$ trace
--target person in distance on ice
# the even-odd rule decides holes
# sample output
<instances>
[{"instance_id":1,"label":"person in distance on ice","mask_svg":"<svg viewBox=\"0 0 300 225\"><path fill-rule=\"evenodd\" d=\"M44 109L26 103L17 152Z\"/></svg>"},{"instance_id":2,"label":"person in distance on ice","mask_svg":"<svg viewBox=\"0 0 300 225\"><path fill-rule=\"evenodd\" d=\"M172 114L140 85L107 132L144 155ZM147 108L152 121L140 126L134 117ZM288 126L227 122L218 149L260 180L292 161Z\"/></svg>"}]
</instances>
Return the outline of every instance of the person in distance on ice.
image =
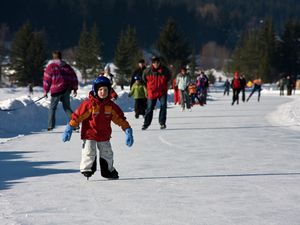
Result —
<instances>
[{"instance_id":1,"label":"person in distance on ice","mask_svg":"<svg viewBox=\"0 0 300 225\"><path fill-rule=\"evenodd\" d=\"M191 111L190 100L188 91L188 87L190 83L190 77L187 71L186 67L182 67L180 72L181 73L177 74L176 81L176 85L180 91L180 98L181 110L184 111L186 105L186 108L190 111Z\"/></svg>"},{"instance_id":2,"label":"person in distance on ice","mask_svg":"<svg viewBox=\"0 0 300 225\"><path fill-rule=\"evenodd\" d=\"M61 101L63 105L63 108L69 118L73 112L70 106L70 97L72 89L75 97L77 94L78 84L78 80L75 72L72 67L62 60L62 53L59 51L54 51L52 54L53 60L50 61L44 72L43 83L44 92L44 96L47 97L49 90L51 94L51 101L49 110L48 121L48 131L51 131L55 126L55 114L59 101Z\"/></svg>"},{"instance_id":3,"label":"person in distance on ice","mask_svg":"<svg viewBox=\"0 0 300 225\"><path fill-rule=\"evenodd\" d=\"M240 78L238 72L235 72L234 75L233 80L231 82L231 87L233 91L232 101L232 105L234 105L235 101L238 105L239 103L239 95L241 88Z\"/></svg>"},{"instance_id":4,"label":"person in distance on ice","mask_svg":"<svg viewBox=\"0 0 300 225\"><path fill-rule=\"evenodd\" d=\"M144 84L141 81L141 77L137 76L133 79L135 79L135 83L132 86L128 95L130 98L132 95L135 101L134 109L135 113L135 118L139 119L139 115L145 116L145 111L147 104L147 97L146 99L147 93L146 88Z\"/></svg>"},{"instance_id":5,"label":"person in distance on ice","mask_svg":"<svg viewBox=\"0 0 300 225\"><path fill-rule=\"evenodd\" d=\"M144 122L143 127L142 125L142 130L146 130L150 125L152 121L153 117L153 111L155 107L157 100L161 101L160 102L160 108L159 117L160 129L166 129L167 103L167 95L169 82L171 78L171 74L168 68L162 65L159 57L155 56L152 59L152 65L148 68L144 70L142 79L146 85L147 91L147 108L145 113Z\"/></svg>"},{"instance_id":6,"label":"person in distance on ice","mask_svg":"<svg viewBox=\"0 0 300 225\"><path fill-rule=\"evenodd\" d=\"M250 94L247 99L247 103L249 100L253 94L253 93L257 91L258 93L258 103L260 100L261 93L262 87L261 89L262 81L260 78L258 78L254 80L253 83L254 86Z\"/></svg>"},{"instance_id":7,"label":"person in distance on ice","mask_svg":"<svg viewBox=\"0 0 300 225\"><path fill-rule=\"evenodd\" d=\"M224 89L223 96L227 95L228 96L230 91L230 87L231 85L229 81L229 79L226 79L225 83L224 84Z\"/></svg>"},{"instance_id":8,"label":"person in distance on ice","mask_svg":"<svg viewBox=\"0 0 300 225\"><path fill-rule=\"evenodd\" d=\"M132 129L129 124L120 107L111 100L109 94L111 90L111 83L109 79L103 76L100 76L94 80L92 90L89 94L89 98L81 103L81 104L72 115L69 123L68 123L62 136L63 142L70 141L73 129L82 123L81 132L81 139L83 140L82 149L82 156L80 166L80 172L88 179L93 175L96 170L97 153L96 148L99 150L99 158L101 173L102 176L109 179L117 179L119 178L117 170L113 166L113 153L110 141L112 130L111 125L111 121L120 126L125 133L126 137L126 145L130 147L132 146L134 142Z\"/></svg>"},{"instance_id":9,"label":"person in distance on ice","mask_svg":"<svg viewBox=\"0 0 300 225\"><path fill-rule=\"evenodd\" d=\"M136 79L134 78L138 77L140 78L140 82L143 84L144 84L142 80L142 75L144 71L146 68L145 60L144 59L140 59L138 62L138 68L133 72L130 83L130 90L131 88L136 81Z\"/></svg>"},{"instance_id":10,"label":"person in distance on ice","mask_svg":"<svg viewBox=\"0 0 300 225\"><path fill-rule=\"evenodd\" d=\"M245 90L247 82L247 81L244 75L242 74L240 77L240 87L241 85L240 90L242 94L242 101L245 102Z\"/></svg>"},{"instance_id":11,"label":"person in distance on ice","mask_svg":"<svg viewBox=\"0 0 300 225\"><path fill-rule=\"evenodd\" d=\"M115 91L114 89L116 86L116 82L113 74L111 74L111 70L109 65L106 65L103 72L100 73L99 76L103 76L109 79L111 83L111 87L112 87L111 89L110 96L113 101L116 101L118 97L118 95Z\"/></svg>"}]
</instances>

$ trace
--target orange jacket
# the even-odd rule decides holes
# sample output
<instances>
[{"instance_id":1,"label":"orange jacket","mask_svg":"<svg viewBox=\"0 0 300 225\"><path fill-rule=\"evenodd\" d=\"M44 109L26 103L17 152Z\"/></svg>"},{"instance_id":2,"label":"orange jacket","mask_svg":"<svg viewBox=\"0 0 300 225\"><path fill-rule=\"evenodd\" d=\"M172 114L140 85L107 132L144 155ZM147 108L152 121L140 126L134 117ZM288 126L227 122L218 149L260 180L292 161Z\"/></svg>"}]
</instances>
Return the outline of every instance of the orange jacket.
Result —
<instances>
[{"instance_id":1,"label":"orange jacket","mask_svg":"<svg viewBox=\"0 0 300 225\"><path fill-rule=\"evenodd\" d=\"M99 142L102 141L106 141L110 140L112 131L111 126L111 121L112 121L119 126L124 130L130 127L123 112L119 107L119 106L109 99L109 97L101 100L93 96L92 92L89 93L89 98L81 103L81 104L72 115L69 124L73 127L77 127L82 122L81 133L81 139L94 140Z\"/></svg>"},{"instance_id":2,"label":"orange jacket","mask_svg":"<svg viewBox=\"0 0 300 225\"><path fill-rule=\"evenodd\" d=\"M256 79L252 82L257 85L261 85L262 84L262 80L260 79Z\"/></svg>"},{"instance_id":3,"label":"orange jacket","mask_svg":"<svg viewBox=\"0 0 300 225\"><path fill-rule=\"evenodd\" d=\"M197 91L196 92L197 87L196 84L192 83L188 86L188 89L190 96L191 94L195 94Z\"/></svg>"}]
</instances>

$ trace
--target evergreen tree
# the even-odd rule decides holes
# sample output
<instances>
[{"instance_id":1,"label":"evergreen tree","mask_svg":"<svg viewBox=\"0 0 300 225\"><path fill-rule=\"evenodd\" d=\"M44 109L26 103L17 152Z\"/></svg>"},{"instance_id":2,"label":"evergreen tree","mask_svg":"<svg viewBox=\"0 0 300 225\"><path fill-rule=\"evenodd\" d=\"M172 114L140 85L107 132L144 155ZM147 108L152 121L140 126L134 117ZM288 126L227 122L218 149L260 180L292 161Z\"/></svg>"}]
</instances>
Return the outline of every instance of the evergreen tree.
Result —
<instances>
[{"instance_id":1,"label":"evergreen tree","mask_svg":"<svg viewBox=\"0 0 300 225\"><path fill-rule=\"evenodd\" d=\"M84 81L84 83L86 83L88 78L88 73L87 71L89 67L90 59L90 47L89 49L90 39L89 34L87 30L86 24L84 22L82 30L80 34L78 46L78 50L77 48L75 59L76 57L76 65L81 72L82 73L82 77Z\"/></svg>"},{"instance_id":2,"label":"evergreen tree","mask_svg":"<svg viewBox=\"0 0 300 225\"><path fill-rule=\"evenodd\" d=\"M240 43L235 50L233 57L233 71L237 70L246 74L248 79L253 79L259 77L263 79L266 82L274 81L276 76L275 59L275 36L272 23L271 21L267 20L261 29L253 30L248 31L242 38Z\"/></svg>"},{"instance_id":3,"label":"evergreen tree","mask_svg":"<svg viewBox=\"0 0 300 225\"><path fill-rule=\"evenodd\" d=\"M300 36L300 22L296 21L288 21L285 26L285 28L284 32L282 36L282 42L280 42L279 49L279 53L280 71L282 72L294 76L300 73L300 42L299 44Z\"/></svg>"},{"instance_id":4,"label":"evergreen tree","mask_svg":"<svg viewBox=\"0 0 300 225\"><path fill-rule=\"evenodd\" d=\"M95 23L91 30L91 37L90 35L91 41L90 40L91 50L91 57L92 73L96 75L99 74L101 68L103 68L102 57L102 43L100 37L99 39L98 30L96 25Z\"/></svg>"},{"instance_id":5,"label":"evergreen tree","mask_svg":"<svg viewBox=\"0 0 300 225\"><path fill-rule=\"evenodd\" d=\"M141 49L139 46L138 41L136 35L136 29L129 26L128 27L126 31L126 35L127 43L129 47L131 54L130 60L131 62L131 71L135 70L136 68L137 63L139 59L143 58L143 54Z\"/></svg>"},{"instance_id":6,"label":"evergreen tree","mask_svg":"<svg viewBox=\"0 0 300 225\"><path fill-rule=\"evenodd\" d=\"M232 72L237 71L245 73L247 77L247 79L254 79L254 78L258 73L258 69L257 65L259 65L259 55L260 53L258 45L259 40L258 31L254 30L253 31L249 31L243 35L243 36L240 41L240 42L234 52L233 57L232 68Z\"/></svg>"},{"instance_id":7,"label":"evergreen tree","mask_svg":"<svg viewBox=\"0 0 300 225\"><path fill-rule=\"evenodd\" d=\"M8 51L8 50L5 46L5 42L7 38L9 30L9 27L5 24L1 24L0 27L0 88L2 84L2 63L4 58Z\"/></svg>"},{"instance_id":8,"label":"evergreen tree","mask_svg":"<svg viewBox=\"0 0 300 225\"><path fill-rule=\"evenodd\" d=\"M275 55L276 49L275 38L275 34L272 21L270 19L265 21L263 26L260 32L260 42L259 46L260 52L260 59L259 63L258 76L259 76L266 82L271 82L275 80L277 75L277 72L275 66Z\"/></svg>"},{"instance_id":9,"label":"evergreen tree","mask_svg":"<svg viewBox=\"0 0 300 225\"><path fill-rule=\"evenodd\" d=\"M31 24L27 21L20 29L16 34L12 44L11 57L12 65L12 69L15 69L14 78L15 82L19 85L24 86L28 85L28 83L33 83L38 85L42 85L42 79L43 69L45 61L45 45L44 36L37 32L33 32Z\"/></svg>"},{"instance_id":10,"label":"evergreen tree","mask_svg":"<svg viewBox=\"0 0 300 225\"><path fill-rule=\"evenodd\" d=\"M136 37L136 33L135 29L128 26L127 30L125 32L121 31L119 41L115 50L115 56L114 61L117 68L116 73L117 71L117 83L122 86L121 87L130 82L131 75L132 72L135 68L139 58L141 58L142 54L142 52L138 45L138 42Z\"/></svg>"},{"instance_id":11,"label":"evergreen tree","mask_svg":"<svg viewBox=\"0 0 300 225\"><path fill-rule=\"evenodd\" d=\"M98 75L100 68L102 67L101 60L102 62L101 47L101 42L98 36L98 33L96 25L94 25L90 33L87 28L85 23L84 22L83 27L80 36L75 58L76 58L76 64L82 73L83 78L85 83L86 83L88 78L93 78Z\"/></svg>"},{"instance_id":12,"label":"evergreen tree","mask_svg":"<svg viewBox=\"0 0 300 225\"><path fill-rule=\"evenodd\" d=\"M189 65L190 69L190 74L193 79L195 78L196 62L196 57L195 50L193 47L190 63Z\"/></svg>"},{"instance_id":13,"label":"evergreen tree","mask_svg":"<svg viewBox=\"0 0 300 225\"><path fill-rule=\"evenodd\" d=\"M167 64L168 65L172 65L179 69L182 65L186 65L189 61L189 57L191 53L190 47L185 36L178 30L176 22L172 19L168 19L168 20L165 26L162 30L160 34L159 38L156 43L156 47L163 59Z\"/></svg>"},{"instance_id":14,"label":"evergreen tree","mask_svg":"<svg viewBox=\"0 0 300 225\"><path fill-rule=\"evenodd\" d=\"M45 33L43 32L35 32L33 35L33 39L30 44L28 50L28 61L32 63L29 64L29 74L31 71L31 83L35 85L42 85L43 83L43 74L46 58L46 52Z\"/></svg>"}]
</instances>

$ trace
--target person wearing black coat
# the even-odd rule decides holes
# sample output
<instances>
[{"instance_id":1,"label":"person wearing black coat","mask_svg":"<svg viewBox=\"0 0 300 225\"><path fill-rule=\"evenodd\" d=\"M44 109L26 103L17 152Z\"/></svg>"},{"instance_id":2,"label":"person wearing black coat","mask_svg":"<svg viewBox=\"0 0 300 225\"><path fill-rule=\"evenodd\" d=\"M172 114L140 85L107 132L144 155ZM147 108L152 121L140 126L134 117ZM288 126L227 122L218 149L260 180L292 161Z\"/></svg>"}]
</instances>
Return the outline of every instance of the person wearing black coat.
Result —
<instances>
[{"instance_id":1,"label":"person wearing black coat","mask_svg":"<svg viewBox=\"0 0 300 225\"><path fill-rule=\"evenodd\" d=\"M240 80L240 85L241 85L240 89L242 93L242 101L245 102L245 89L247 81L246 80L244 76L245 75L241 75Z\"/></svg>"},{"instance_id":2,"label":"person wearing black coat","mask_svg":"<svg viewBox=\"0 0 300 225\"><path fill-rule=\"evenodd\" d=\"M142 80L142 75L144 71L146 68L145 64L145 60L144 59L140 59L138 62L138 67L133 73L131 78L130 87L130 89L135 82L137 77L140 78L141 83L144 84Z\"/></svg>"}]
</instances>

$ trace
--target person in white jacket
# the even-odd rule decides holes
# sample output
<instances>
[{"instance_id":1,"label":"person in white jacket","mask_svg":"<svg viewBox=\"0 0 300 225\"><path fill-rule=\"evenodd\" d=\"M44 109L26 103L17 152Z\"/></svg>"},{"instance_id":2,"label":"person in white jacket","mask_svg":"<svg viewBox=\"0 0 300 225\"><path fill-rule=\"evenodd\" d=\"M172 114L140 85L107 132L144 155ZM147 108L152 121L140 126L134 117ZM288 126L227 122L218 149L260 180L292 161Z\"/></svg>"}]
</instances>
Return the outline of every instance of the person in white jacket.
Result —
<instances>
[{"instance_id":1,"label":"person in white jacket","mask_svg":"<svg viewBox=\"0 0 300 225\"><path fill-rule=\"evenodd\" d=\"M117 85L115 79L115 77L112 73L111 75L111 70L109 64L107 64L104 69L104 73L103 76L107 77L111 82L111 86L112 88L116 88Z\"/></svg>"},{"instance_id":2,"label":"person in white jacket","mask_svg":"<svg viewBox=\"0 0 300 225\"><path fill-rule=\"evenodd\" d=\"M188 89L188 87L190 83L190 77L187 71L186 67L182 67L181 70L181 72L177 75L176 80L176 85L180 91L180 96L181 110L183 111L185 110L185 106L190 112L191 110L190 99Z\"/></svg>"}]
</instances>

